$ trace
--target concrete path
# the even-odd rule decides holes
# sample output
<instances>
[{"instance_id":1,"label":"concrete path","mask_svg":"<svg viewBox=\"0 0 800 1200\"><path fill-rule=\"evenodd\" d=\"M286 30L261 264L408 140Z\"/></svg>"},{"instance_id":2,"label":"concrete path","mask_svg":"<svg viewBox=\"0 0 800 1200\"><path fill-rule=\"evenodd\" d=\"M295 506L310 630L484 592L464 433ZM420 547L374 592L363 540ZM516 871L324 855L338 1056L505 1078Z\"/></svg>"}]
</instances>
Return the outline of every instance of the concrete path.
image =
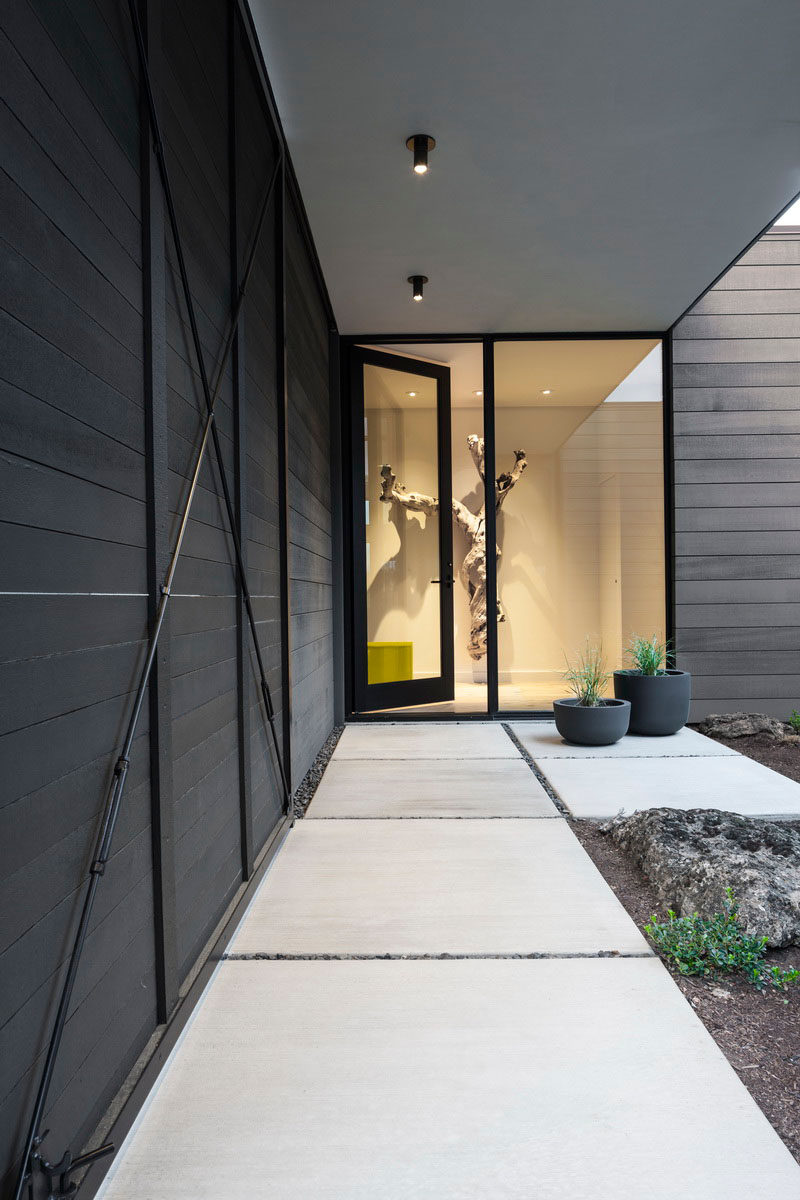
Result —
<instances>
[{"instance_id":1,"label":"concrete path","mask_svg":"<svg viewBox=\"0 0 800 1200\"><path fill-rule=\"evenodd\" d=\"M295 826L258 893L143 1115L118 1156L102 1194L106 1200L246 1200L680 1200L749 1200L759 1195L800 1196L800 1170L499 726L465 724L348 728L306 818Z\"/></svg>"},{"instance_id":2,"label":"concrete path","mask_svg":"<svg viewBox=\"0 0 800 1200\"><path fill-rule=\"evenodd\" d=\"M514 758L474 760L466 772L463 760L450 758L419 760L420 768L409 780L407 759L360 760L334 757L326 771L307 814L309 819L414 817L471 818L504 817L533 818L559 816L558 811L525 762L518 755Z\"/></svg>"},{"instance_id":3,"label":"concrete path","mask_svg":"<svg viewBox=\"0 0 800 1200\"><path fill-rule=\"evenodd\" d=\"M377 725L361 724L346 726L336 750L336 759L374 760L379 759L455 759L464 762L493 759L517 759L518 753L499 724L474 722L452 723L446 724L431 723L419 724L410 723Z\"/></svg>"},{"instance_id":4,"label":"concrete path","mask_svg":"<svg viewBox=\"0 0 800 1200\"><path fill-rule=\"evenodd\" d=\"M460 820L304 821L293 832L230 948L233 953L374 955L447 954L465 955L621 952L649 953L645 942L567 826L563 820Z\"/></svg>"},{"instance_id":5,"label":"concrete path","mask_svg":"<svg viewBox=\"0 0 800 1200\"><path fill-rule=\"evenodd\" d=\"M582 747L563 742L553 723L511 723L510 729L536 763L564 805L578 818L605 819L620 813L658 807L720 809L745 815L784 819L800 817L800 784L688 728L671 737L656 738L628 736L610 747Z\"/></svg>"}]
</instances>

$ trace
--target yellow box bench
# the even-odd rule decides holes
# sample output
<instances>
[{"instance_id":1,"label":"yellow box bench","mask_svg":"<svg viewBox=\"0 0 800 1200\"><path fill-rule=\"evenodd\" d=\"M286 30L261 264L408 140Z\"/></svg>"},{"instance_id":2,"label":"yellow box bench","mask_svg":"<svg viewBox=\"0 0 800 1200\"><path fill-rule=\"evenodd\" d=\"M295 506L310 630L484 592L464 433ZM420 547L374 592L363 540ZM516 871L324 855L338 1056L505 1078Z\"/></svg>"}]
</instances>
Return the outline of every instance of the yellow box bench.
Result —
<instances>
[{"instance_id":1,"label":"yellow box bench","mask_svg":"<svg viewBox=\"0 0 800 1200\"><path fill-rule=\"evenodd\" d=\"M374 684L413 679L413 643L404 641L367 642L368 656L368 684Z\"/></svg>"}]
</instances>

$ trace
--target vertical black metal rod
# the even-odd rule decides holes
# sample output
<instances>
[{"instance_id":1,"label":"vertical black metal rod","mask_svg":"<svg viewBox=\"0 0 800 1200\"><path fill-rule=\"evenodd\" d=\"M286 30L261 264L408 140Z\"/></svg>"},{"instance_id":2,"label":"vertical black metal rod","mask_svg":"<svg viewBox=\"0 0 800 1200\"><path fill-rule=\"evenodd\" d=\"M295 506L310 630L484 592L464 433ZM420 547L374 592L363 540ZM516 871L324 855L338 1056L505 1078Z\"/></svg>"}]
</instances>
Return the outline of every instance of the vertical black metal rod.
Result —
<instances>
[{"instance_id":1,"label":"vertical black metal rod","mask_svg":"<svg viewBox=\"0 0 800 1200\"><path fill-rule=\"evenodd\" d=\"M275 263L276 327L276 367L275 378L277 402L277 451L280 587L281 678L284 758L291 782L292 674L291 645L291 592L289 508L289 414L287 318L288 297L287 278L287 182L284 162L281 185L277 198L274 238Z\"/></svg>"},{"instance_id":2,"label":"vertical black metal rod","mask_svg":"<svg viewBox=\"0 0 800 1200\"><path fill-rule=\"evenodd\" d=\"M239 834L239 847L243 880L249 880L254 870L254 825L253 821L250 671L248 660L249 638L241 588L237 581L236 612L236 714ZM228 243L230 304L235 305L239 283L241 248L239 113L240 65L237 53L239 31L234 4L227 4L227 93ZM246 377L246 313L238 321L236 337L232 350L232 396L234 465L233 486L236 511L237 532L242 544L245 567L248 563L244 516L247 510L247 414L250 399Z\"/></svg>"},{"instance_id":3,"label":"vertical black metal rod","mask_svg":"<svg viewBox=\"0 0 800 1200\"><path fill-rule=\"evenodd\" d=\"M130 753L143 706L176 571L210 437L214 428L214 409L235 335L265 218L279 172L280 159L272 175L263 202L224 347L204 423L202 435L176 541L161 591L159 602L124 739L107 795L95 852L89 873L89 882L71 952L26 1139L13 1200L20 1200L32 1165L32 1154L40 1128L73 992L78 967L87 935L97 889L108 859L129 765ZM286 782L277 741L275 747L282 779ZM262 674L262 688L267 686ZM265 705L269 695L267 687Z\"/></svg>"},{"instance_id":4,"label":"vertical black metal rod","mask_svg":"<svg viewBox=\"0 0 800 1200\"><path fill-rule=\"evenodd\" d=\"M183 249L183 244L166 161L162 136L150 80L147 56L136 0L128 0L134 30L142 78L147 100L155 152L159 167L179 271L203 393L207 409L213 416L213 404ZM286 814L291 814L291 797L274 720L274 709L266 675L236 524L235 513L228 483L217 426L212 419L211 432L235 558L252 637L259 675L259 681L280 777ZM281 164L283 155L282 151L277 165ZM262 209L261 222L266 214Z\"/></svg>"},{"instance_id":5,"label":"vertical black metal rod","mask_svg":"<svg viewBox=\"0 0 800 1200\"><path fill-rule=\"evenodd\" d=\"M173 537L169 513L168 397L165 331L167 310L163 203L143 93L139 88L137 108L139 136L142 231L144 388L145 396L145 459L147 500L148 630L155 621L163 578L169 562ZM166 616L149 683L151 838L154 883L153 894L157 1017L160 1024L166 1021L179 995L177 934L175 916L175 825L173 805L173 753L170 702L172 671L170 625ZM148 45L154 90L158 92L161 58L161 29L164 0L139 0L144 33Z\"/></svg>"},{"instance_id":6,"label":"vertical black metal rod","mask_svg":"<svg viewBox=\"0 0 800 1200\"><path fill-rule=\"evenodd\" d=\"M676 629L675 541L675 500L674 427L673 362L673 333L671 328L662 339L662 455L664 467L664 514L665 556L665 639L674 657L680 649L675 643ZM672 666L677 665L673 657Z\"/></svg>"}]
</instances>

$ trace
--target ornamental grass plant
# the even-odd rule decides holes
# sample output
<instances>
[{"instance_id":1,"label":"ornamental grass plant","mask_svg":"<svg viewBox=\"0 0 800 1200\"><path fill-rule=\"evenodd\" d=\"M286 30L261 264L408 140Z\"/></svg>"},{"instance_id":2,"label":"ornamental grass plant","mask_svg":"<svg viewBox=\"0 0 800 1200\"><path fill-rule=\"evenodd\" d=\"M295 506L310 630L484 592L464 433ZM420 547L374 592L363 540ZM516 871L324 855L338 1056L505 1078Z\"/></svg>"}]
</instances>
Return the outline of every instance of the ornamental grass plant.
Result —
<instances>
[{"instance_id":1,"label":"ornamental grass plant","mask_svg":"<svg viewBox=\"0 0 800 1200\"><path fill-rule=\"evenodd\" d=\"M648 638L637 635L632 635L626 652L631 664L631 669L637 671L643 675L648 676L663 675L668 668L672 657L670 643L666 641L662 642L655 634Z\"/></svg>"},{"instance_id":2,"label":"ornamental grass plant","mask_svg":"<svg viewBox=\"0 0 800 1200\"><path fill-rule=\"evenodd\" d=\"M582 707L597 707L603 702L603 693L611 675L606 669L601 644L587 641L585 647L577 654L572 662L566 659L567 667L564 673L564 679Z\"/></svg>"}]
</instances>

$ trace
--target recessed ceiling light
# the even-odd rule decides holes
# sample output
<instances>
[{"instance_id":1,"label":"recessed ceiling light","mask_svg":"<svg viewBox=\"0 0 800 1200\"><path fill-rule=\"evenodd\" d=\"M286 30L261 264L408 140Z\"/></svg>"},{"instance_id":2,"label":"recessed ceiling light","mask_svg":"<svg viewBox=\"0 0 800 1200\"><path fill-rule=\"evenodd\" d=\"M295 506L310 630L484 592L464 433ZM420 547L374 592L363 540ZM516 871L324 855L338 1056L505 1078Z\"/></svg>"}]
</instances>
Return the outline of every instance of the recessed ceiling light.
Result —
<instances>
[{"instance_id":1,"label":"recessed ceiling light","mask_svg":"<svg viewBox=\"0 0 800 1200\"><path fill-rule=\"evenodd\" d=\"M483 395L483 391L479 390L475 390L472 394L476 397L482 397Z\"/></svg>"},{"instance_id":2,"label":"recessed ceiling light","mask_svg":"<svg viewBox=\"0 0 800 1200\"><path fill-rule=\"evenodd\" d=\"M412 398L416 397L417 393L414 391L408 391L406 394L407 397Z\"/></svg>"},{"instance_id":3,"label":"recessed ceiling light","mask_svg":"<svg viewBox=\"0 0 800 1200\"><path fill-rule=\"evenodd\" d=\"M436 144L435 139L429 135L417 134L410 137L406 140L406 145L413 153L413 169L416 174L422 175L428 172L428 156Z\"/></svg>"},{"instance_id":4,"label":"recessed ceiling light","mask_svg":"<svg viewBox=\"0 0 800 1200\"><path fill-rule=\"evenodd\" d=\"M544 389L542 392L543 395L550 395L551 393L551 389Z\"/></svg>"},{"instance_id":5,"label":"recessed ceiling light","mask_svg":"<svg viewBox=\"0 0 800 1200\"><path fill-rule=\"evenodd\" d=\"M428 277L421 275L411 275L407 280L412 286L412 296L414 301L419 302L423 299L423 286L428 283Z\"/></svg>"}]
</instances>

